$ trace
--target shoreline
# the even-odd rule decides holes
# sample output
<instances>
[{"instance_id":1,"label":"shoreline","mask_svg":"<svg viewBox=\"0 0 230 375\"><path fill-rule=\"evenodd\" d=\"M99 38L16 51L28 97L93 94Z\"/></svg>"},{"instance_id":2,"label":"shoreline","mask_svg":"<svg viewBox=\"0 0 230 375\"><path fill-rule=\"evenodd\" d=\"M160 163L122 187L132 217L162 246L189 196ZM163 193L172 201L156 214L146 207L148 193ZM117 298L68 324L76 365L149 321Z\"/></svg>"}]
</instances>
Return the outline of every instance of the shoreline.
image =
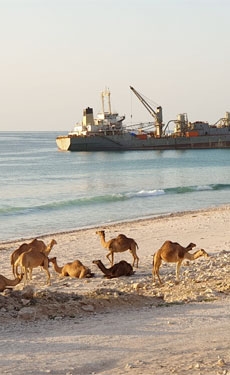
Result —
<instances>
[{"instance_id":1,"label":"shoreline","mask_svg":"<svg viewBox=\"0 0 230 375\"><path fill-rule=\"evenodd\" d=\"M230 210L230 204L221 204L223 205L212 207L204 208L197 210L179 211L171 213L151 216L140 218L131 219L118 221L107 223L100 225L95 225L83 227L65 231L60 231L47 233L35 237L43 239L49 237L64 235L71 235L75 233L79 233L90 230L96 230L100 228L104 228L105 229L114 227L115 228L123 224L124 225L143 223L153 222L170 218L174 218L189 215L195 215L205 213L217 212L221 211ZM15 243L28 241L34 238L36 238L32 236L24 237L14 239L4 240L0 241L0 245L6 245Z\"/></svg>"}]
</instances>

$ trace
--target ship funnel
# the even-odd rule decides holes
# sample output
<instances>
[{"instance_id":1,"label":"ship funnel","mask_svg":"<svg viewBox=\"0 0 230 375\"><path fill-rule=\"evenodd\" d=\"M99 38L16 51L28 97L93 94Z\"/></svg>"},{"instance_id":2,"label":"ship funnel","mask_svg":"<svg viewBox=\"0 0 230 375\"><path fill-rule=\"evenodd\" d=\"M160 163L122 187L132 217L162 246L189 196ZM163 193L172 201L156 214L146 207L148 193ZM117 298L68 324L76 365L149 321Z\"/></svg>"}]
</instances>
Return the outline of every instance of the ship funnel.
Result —
<instances>
[{"instance_id":1,"label":"ship funnel","mask_svg":"<svg viewBox=\"0 0 230 375\"><path fill-rule=\"evenodd\" d=\"M84 108L83 115L83 125L85 126L90 125L94 125L93 109L89 107L85 109Z\"/></svg>"}]
</instances>

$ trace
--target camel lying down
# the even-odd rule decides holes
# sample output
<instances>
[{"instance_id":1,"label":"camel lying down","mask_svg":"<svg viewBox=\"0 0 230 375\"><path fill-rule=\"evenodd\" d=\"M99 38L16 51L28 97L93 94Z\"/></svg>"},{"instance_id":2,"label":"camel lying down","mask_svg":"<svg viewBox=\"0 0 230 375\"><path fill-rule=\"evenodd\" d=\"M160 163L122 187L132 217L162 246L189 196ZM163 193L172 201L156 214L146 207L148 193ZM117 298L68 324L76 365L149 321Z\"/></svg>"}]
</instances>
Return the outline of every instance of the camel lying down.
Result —
<instances>
[{"instance_id":1,"label":"camel lying down","mask_svg":"<svg viewBox=\"0 0 230 375\"><path fill-rule=\"evenodd\" d=\"M192 254L188 252L193 249L196 245L191 243L186 247L181 246L178 242L165 241L161 247L153 256L153 267L152 271L154 283L156 274L161 285L162 283L161 279L159 275L159 269L161 265L162 261L173 263L176 263L176 280L179 281L179 273L181 265L184 259L189 260L194 260L202 256L206 257L210 257L204 249L198 250Z\"/></svg>"},{"instance_id":2,"label":"camel lying down","mask_svg":"<svg viewBox=\"0 0 230 375\"><path fill-rule=\"evenodd\" d=\"M85 266L78 260L76 260L72 262L66 263L64 266L60 267L58 266L56 257L54 257L49 259L49 261L53 264L54 270L62 276L68 276L74 278L89 278L94 276L94 275L89 268Z\"/></svg>"},{"instance_id":3,"label":"camel lying down","mask_svg":"<svg viewBox=\"0 0 230 375\"><path fill-rule=\"evenodd\" d=\"M11 289L8 287L12 287L15 286L20 283L23 277L23 273L22 275L20 275L16 278L12 280L9 279L2 275L0 275L0 292L4 291L6 289Z\"/></svg>"},{"instance_id":4,"label":"camel lying down","mask_svg":"<svg viewBox=\"0 0 230 375\"><path fill-rule=\"evenodd\" d=\"M120 261L120 262L113 265L112 267L108 268L107 269L101 261L102 260L94 260L93 263L97 265L100 270L104 273L104 277L109 278L109 279L124 276L130 276L134 274L133 267L129 263L124 260Z\"/></svg>"}]
</instances>

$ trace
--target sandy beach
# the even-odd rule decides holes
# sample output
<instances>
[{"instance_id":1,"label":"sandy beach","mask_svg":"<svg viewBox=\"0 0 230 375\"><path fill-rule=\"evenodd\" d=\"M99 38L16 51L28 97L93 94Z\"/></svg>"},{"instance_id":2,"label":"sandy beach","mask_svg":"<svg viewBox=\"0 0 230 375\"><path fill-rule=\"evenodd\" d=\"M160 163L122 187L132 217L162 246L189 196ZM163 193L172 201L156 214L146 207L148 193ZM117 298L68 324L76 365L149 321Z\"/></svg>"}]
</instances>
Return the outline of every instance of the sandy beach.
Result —
<instances>
[{"instance_id":1,"label":"sandy beach","mask_svg":"<svg viewBox=\"0 0 230 375\"><path fill-rule=\"evenodd\" d=\"M180 213L157 218L115 224L107 226L45 236L39 238L48 244L53 237L58 242L51 251L50 256L57 257L57 261L60 266L79 258L94 274L94 278L84 279L60 278L50 264L51 286L46 286L46 274L39 267L33 270L33 278L25 288L22 282L11 290L6 290L0 294L0 366L2 374L53 374L84 375L93 374L102 375L145 374L230 374L230 332L229 327L230 305L230 239L229 235L230 205L206 210ZM138 268L132 276L113 279L105 279L102 273L92 261L99 258L108 268L107 251L102 246L95 231L104 228L106 241L121 233L136 240L139 247L137 253L140 259ZM163 263L160 272L163 284L152 280L152 256L166 240L175 241L186 247L191 241L197 245L191 253L202 247L209 254L209 258L202 257L194 261L187 261L182 264L179 283L175 282L175 264ZM28 237L19 240L0 244L1 274L13 280L9 255L24 242L31 242ZM127 251L115 255L115 262L122 260L132 263L132 255Z\"/></svg>"}]
</instances>

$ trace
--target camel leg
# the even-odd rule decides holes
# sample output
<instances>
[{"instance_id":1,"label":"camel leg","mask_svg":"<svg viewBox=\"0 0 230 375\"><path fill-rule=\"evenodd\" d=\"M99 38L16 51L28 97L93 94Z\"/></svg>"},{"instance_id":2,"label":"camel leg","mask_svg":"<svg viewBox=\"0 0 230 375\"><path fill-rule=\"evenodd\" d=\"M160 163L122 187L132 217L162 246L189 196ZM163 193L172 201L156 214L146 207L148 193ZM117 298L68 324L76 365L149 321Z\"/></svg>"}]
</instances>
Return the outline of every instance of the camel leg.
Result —
<instances>
[{"instance_id":1,"label":"camel leg","mask_svg":"<svg viewBox=\"0 0 230 375\"><path fill-rule=\"evenodd\" d=\"M113 257L113 252L109 252L106 256L109 261L111 265L112 266L113 266L114 256ZM111 260L110 258L111 256Z\"/></svg>"},{"instance_id":2,"label":"camel leg","mask_svg":"<svg viewBox=\"0 0 230 375\"><path fill-rule=\"evenodd\" d=\"M16 265L13 265L13 272L15 277L18 277L19 275L18 269L18 265L14 266ZM21 274L23 272L21 268Z\"/></svg>"},{"instance_id":3,"label":"camel leg","mask_svg":"<svg viewBox=\"0 0 230 375\"><path fill-rule=\"evenodd\" d=\"M113 267L114 263L114 253L112 251L111 256L111 264Z\"/></svg>"},{"instance_id":4,"label":"camel leg","mask_svg":"<svg viewBox=\"0 0 230 375\"><path fill-rule=\"evenodd\" d=\"M47 268L44 266L43 268L44 270L47 274L47 285L51 285L50 278L50 274L48 268Z\"/></svg>"},{"instance_id":5,"label":"camel leg","mask_svg":"<svg viewBox=\"0 0 230 375\"><path fill-rule=\"evenodd\" d=\"M32 280L32 268L29 268L29 279Z\"/></svg>"},{"instance_id":6,"label":"camel leg","mask_svg":"<svg viewBox=\"0 0 230 375\"><path fill-rule=\"evenodd\" d=\"M134 256L134 258L133 267L135 264L135 259L136 261L136 268L138 268L139 258L136 253Z\"/></svg>"},{"instance_id":7,"label":"camel leg","mask_svg":"<svg viewBox=\"0 0 230 375\"><path fill-rule=\"evenodd\" d=\"M181 261L177 262L176 269L176 280L179 281L179 276L180 268L182 263L182 259Z\"/></svg>"},{"instance_id":8,"label":"camel leg","mask_svg":"<svg viewBox=\"0 0 230 375\"><path fill-rule=\"evenodd\" d=\"M12 266L12 271L15 278L17 277L14 275L16 275L14 263Z\"/></svg>"},{"instance_id":9,"label":"camel leg","mask_svg":"<svg viewBox=\"0 0 230 375\"><path fill-rule=\"evenodd\" d=\"M154 281L155 283L155 275L157 275L158 279L160 284L162 284L161 277L160 279L159 273L159 269L161 265L162 261L161 259L157 257L157 253L156 256L154 258L153 274Z\"/></svg>"},{"instance_id":10,"label":"camel leg","mask_svg":"<svg viewBox=\"0 0 230 375\"><path fill-rule=\"evenodd\" d=\"M129 250L133 257L133 266L134 268L135 264L136 261L136 266L138 269L138 265L139 259L137 255L136 251L132 250Z\"/></svg>"},{"instance_id":11,"label":"camel leg","mask_svg":"<svg viewBox=\"0 0 230 375\"><path fill-rule=\"evenodd\" d=\"M27 271L26 267L22 267L22 270L21 270L23 274L23 279L24 287L27 283Z\"/></svg>"},{"instance_id":12,"label":"camel leg","mask_svg":"<svg viewBox=\"0 0 230 375\"><path fill-rule=\"evenodd\" d=\"M80 273L79 278L80 279L84 278L84 269L82 269Z\"/></svg>"},{"instance_id":13,"label":"camel leg","mask_svg":"<svg viewBox=\"0 0 230 375\"><path fill-rule=\"evenodd\" d=\"M43 263L42 267L47 274L47 285L51 285L50 278L50 273L48 267L49 267L49 263L48 258L44 260L44 265Z\"/></svg>"},{"instance_id":14,"label":"camel leg","mask_svg":"<svg viewBox=\"0 0 230 375\"><path fill-rule=\"evenodd\" d=\"M129 250L133 257L133 263L132 265L134 268L135 264L135 260L136 262L136 268L138 268L139 257L137 256L136 252L136 248L133 248L129 249Z\"/></svg>"}]
</instances>

